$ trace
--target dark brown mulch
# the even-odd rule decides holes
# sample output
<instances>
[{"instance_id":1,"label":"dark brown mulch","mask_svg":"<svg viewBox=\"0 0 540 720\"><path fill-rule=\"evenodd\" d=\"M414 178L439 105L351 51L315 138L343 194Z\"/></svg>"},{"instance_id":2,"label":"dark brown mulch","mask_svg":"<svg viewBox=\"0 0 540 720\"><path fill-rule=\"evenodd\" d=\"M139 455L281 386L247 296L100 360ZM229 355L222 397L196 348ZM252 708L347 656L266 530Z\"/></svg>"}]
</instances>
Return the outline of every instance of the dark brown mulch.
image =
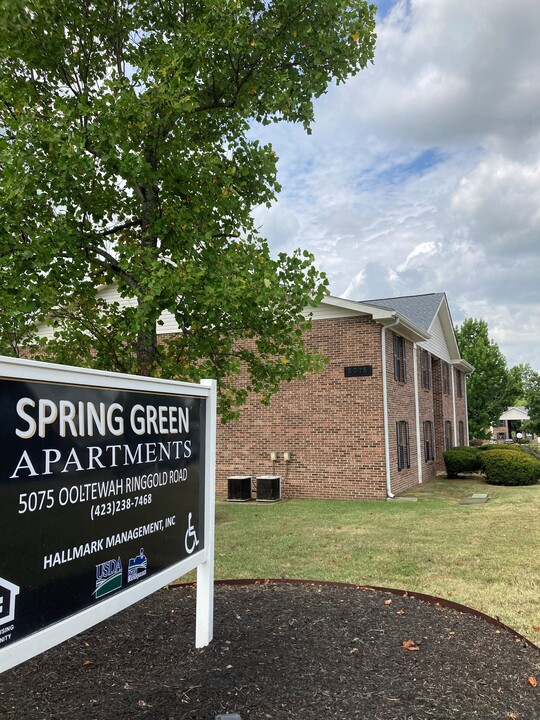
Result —
<instances>
[{"instance_id":1,"label":"dark brown mulch","mask_svg":"<svg viewBox=\"0 0 540 720\"><path fill-rule=\"evenodd\" d=\"M317 720L364 718L371 720L441 720L487 718L540 719L540 685L534 688L534 677L540 682L540 650L480 618L407 597L349 587L302 584L271 583L256 585L218 585L216 589L214 642L201 651L194 648L195 592L189 587L162 590L97 627L0 676L0 717L4 720L213 720L217 714L239 713L242 719ZM405 641L412 641L417 650L404 648Z\"/></svg>"}]
</instances>

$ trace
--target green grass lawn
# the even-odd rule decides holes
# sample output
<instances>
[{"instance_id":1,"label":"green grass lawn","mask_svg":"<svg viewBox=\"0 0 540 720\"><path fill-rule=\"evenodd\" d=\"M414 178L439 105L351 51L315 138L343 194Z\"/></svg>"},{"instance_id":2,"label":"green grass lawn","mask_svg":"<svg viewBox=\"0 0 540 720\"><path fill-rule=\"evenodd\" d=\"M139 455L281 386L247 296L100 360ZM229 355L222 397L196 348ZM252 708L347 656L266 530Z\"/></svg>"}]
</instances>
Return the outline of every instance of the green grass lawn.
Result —
<instances>
[{"instance_id":1,"label":"green grass lawn","mask_svg":"<svg viewBox=\"0 0 540 720\"><path fill-rule=\"evenodd\" d=\"M540 633L533 628L540 625L540 486L510 487L489 486L479 477L448 481L442 477L417 487L410 495L418 498L415 502L295 500L271 504L218 502L216 514L216 578L296 578L337 581L397 588L445 597L495 616L539 645ZM458 500L477 492L489 493L490 499L482 505L459 505Z\"/></svg>"}]
</instances>

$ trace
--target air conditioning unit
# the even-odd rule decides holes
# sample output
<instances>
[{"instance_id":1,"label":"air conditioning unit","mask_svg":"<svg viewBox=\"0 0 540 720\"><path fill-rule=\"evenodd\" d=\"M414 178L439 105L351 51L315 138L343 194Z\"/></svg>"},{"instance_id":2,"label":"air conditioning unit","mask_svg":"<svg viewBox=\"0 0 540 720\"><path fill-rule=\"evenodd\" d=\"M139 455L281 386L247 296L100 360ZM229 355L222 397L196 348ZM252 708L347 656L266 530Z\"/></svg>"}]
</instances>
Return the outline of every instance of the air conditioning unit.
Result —
<instances>
[{"instance_id":1,"label":"air conditioning unit","mask_svg":"<svg viewBox=\"0 0 540 720\"><path fill-rule=\"evenodd\" d=\"M251 476L233 476L228 478L228 494L227 501L240 502L250 501L252 498L251 492L252 478Z\"/></svg>"},{"instance_id":2,"label":"air conditioning unit","mask_svg":"<svg viewBox=\"0 0 540 720\"><path fill-rule=\"evenodd\" d=\"M257 502L275 502L281 500L281 489L280 476L260 476L256 478L257 486Z\"/></svg>"}]
</instances>

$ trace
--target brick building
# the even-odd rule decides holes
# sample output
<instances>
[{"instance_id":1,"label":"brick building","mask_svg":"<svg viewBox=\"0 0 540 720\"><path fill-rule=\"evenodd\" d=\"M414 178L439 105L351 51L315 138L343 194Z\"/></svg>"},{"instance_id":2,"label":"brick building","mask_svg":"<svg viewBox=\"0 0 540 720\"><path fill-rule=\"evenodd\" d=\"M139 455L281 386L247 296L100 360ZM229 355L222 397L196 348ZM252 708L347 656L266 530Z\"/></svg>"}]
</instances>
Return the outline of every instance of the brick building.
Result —
<instances>
[{"instance_id":1,"label":"brick building","mask_svg":"<svg viewBox=\"0 0 540 720\"><path fill-rule=\"evenodd\" d=\"M234 476L278 475L281 479L281 495L288 498L381 498L390 497L432 477L444 467L442 454L447 447L468 444L468 434L465 377L473 368L461 359L445 293L376 300L358 303L329 296L311 313L314 325L306 338L308 346L320 351L330 359L323 371L282 387L269 406L263 406L256 397L250 398L239 420L218 427L217 494L226 495L228 478Z\"/></svg>"},{"instance_id":2,"label":"brick building","mask_svg":"<svg viewBox=\"0 0 540 720\"><path fill-rule=\"evenodd\" d=\"M532 433L528 433L522 429L524 425L530 418L526 407L522 406L512 406L502 413L497 426L490 427L491 438L499 442L503 442L515 439L518 432L522 433L524 439L536 442L538 441L537 436Z\"/></svg>"},{"instance_id":3,"label":"brick building","mask_svg":"<svg viewBox=\"0 0 540 720\"><path fill-rule=\"evenodd\" d=\"M307 345L322 352L330 361L323 371L283 386L267 408L255 397L250 398L239 420L218 427L217 464L218 495L227 496L229 476L280 475L282 496L289 498L381 498L390 497L432 477L444 467L442 454L447 447L468 444L468 434L465 377L473 368L461 359L445 293L356 302L328 296L316 309L309 308L314 324L306 339ZM164 336L179 331L173 316L167 312L161 316L157 334ZM125 305L131 302L120 297L114 286L100 288L100 298ZM41 335L51 337L53 329L43 325ZM284 461L284 453L289 453L289 461Z\"/></svg>"}]
</instances>

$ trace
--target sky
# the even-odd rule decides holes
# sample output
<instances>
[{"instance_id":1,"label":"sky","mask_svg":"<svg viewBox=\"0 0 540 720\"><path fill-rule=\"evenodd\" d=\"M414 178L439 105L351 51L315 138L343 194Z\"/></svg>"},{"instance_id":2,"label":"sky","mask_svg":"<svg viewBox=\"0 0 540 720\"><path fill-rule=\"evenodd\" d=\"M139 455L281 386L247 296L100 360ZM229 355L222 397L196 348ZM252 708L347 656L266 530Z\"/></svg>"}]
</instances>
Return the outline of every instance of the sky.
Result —
<instances>
[{"instance_id":1,"label":"sky","mask_svg":"<svg viewBox=\"0 0 540 720\"><path fill-rule=\"evenodd\" d=\"M279 157L278 178L283 190L271 208L257 208L254 219L274 253L304 248L314 253L317 267L328 274L330 294L356 301L445 291L455 325L470 317L485 320L509 367L526 362L540 372L540 48L540 2L536 0L380 0L377 15L377 45L373 64L316 101L314 131L308 136L300 126L282 124L260 129L257 136L271 144Z\"/></svg>"}]
</instances>

